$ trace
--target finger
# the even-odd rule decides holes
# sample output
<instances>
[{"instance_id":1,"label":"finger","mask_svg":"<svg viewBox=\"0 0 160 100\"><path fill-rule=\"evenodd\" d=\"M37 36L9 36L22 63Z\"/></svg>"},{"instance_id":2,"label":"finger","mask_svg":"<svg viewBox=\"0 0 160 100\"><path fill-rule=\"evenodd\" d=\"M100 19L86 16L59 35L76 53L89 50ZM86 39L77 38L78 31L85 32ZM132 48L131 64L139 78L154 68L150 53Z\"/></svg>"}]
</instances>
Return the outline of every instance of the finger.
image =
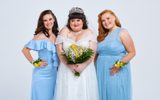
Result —
<instances>
[{"instance_id":1,"label":"finger","mask_svg":"<svg viewBox=\"0 0 160 100\"><path fill-rule=\"evenodd\" d=\"M116 73L115 70L112 69L111 71L111 75L114 75Z\"/></svg>"},{"instance_id":2,"label":"finger","mask_svg":"<svg viewBox=\"0 0 160 100\"><path fill-rule=\"evenodd\" d=\"M114 72L110 71L110 75L113 75L113 73Z\"/></svg>"},{"instance_id":3,"label":"finger","mask_svg":"<svg viewBox=\"0 0 160 100\"><path fill-rule=\"evenodd\" d=\"M45 65L48 65L47 61L46 63L45 61Z\"/></svg>"}]
</instances>

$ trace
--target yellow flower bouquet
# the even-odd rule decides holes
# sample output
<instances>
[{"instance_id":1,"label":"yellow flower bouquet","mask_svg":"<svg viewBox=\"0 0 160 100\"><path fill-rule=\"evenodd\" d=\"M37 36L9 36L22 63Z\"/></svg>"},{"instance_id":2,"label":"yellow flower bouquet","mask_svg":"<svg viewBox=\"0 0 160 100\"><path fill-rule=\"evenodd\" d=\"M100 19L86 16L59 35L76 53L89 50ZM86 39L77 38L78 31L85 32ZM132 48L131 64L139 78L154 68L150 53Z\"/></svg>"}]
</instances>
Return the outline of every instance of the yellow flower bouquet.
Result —
<instances>
[{"instance_id":1,"label":"yellow flower bouquet","mask_svg":"<svg viewBox=\"0 0 160 100\"><path fill-rule=\"evenodd\" d=\"M64 56L68 64L77 64L82 63L86 61L90 58L91 58L94 53L92 49L76 45L77 44L73 44L69 46L70 47L66 49L62 55ZM79 72L75 72L75 76L80 76L80 73Z\"/></svg>"}]
</instances>

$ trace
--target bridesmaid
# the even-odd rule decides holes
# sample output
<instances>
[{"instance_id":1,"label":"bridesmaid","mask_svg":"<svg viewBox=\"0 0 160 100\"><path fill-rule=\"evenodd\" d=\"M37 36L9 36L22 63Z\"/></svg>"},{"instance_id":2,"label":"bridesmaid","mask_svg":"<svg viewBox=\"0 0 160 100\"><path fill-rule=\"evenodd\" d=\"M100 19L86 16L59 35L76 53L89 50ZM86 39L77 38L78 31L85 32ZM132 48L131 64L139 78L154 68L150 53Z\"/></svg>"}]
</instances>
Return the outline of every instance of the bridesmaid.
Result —
<instances>
[{"instance_id":1,"label":"bridesmaid","mask_svg":"<svg viewBox=\"0 0 160 100\"><path fill-rule=\"evenodd\" d=\"M98 44L96 61L97 73L99 89L100 96L100 100L130 100L132 99L131 90L131 80L130 63L129 63L131 59L135 56L135 49L134 44L131 37L130 37L129 33L126 29L122 28L120 22L114 12L110 10L103 10L98 16L98 22L99 26L98 28L99 34L97 38L99 43Z\"/></svg>"},{"instance_id":2,"label":"bridesmaid","mask_svg":"<svg viewBox=\"0 0 160 100\"><path fill-rule=\"evenodd\" d=\"M34 38L26 44L22 51L24 55L30 63L34 65L34 68L32 76L32 95L31 100L53 100L54 92L55 88L55 84L57 73L58 59L55 44L54 45L58 31L58 24L56 18L56 17L52 12L51 10L46 10L41 13L39 18L38 23L34 36ZM38 66L34 64L34 61L32 56L30 52L30 50L34 50L38 52L38 55L41 60L42 60L40 64Z\"/></svg>"}]
</instances>

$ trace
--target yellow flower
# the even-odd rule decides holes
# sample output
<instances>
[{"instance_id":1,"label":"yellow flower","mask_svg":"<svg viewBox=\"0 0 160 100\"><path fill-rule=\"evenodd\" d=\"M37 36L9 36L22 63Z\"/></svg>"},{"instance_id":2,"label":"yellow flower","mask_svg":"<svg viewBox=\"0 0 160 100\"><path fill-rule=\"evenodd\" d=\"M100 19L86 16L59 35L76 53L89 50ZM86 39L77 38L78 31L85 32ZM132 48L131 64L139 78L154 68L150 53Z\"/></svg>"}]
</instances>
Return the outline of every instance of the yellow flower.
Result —
<instances>
[{"instance_id":1,"label":"yellow flower","mask_svg":"<svg viewBox=\"0 0 160 100\"><path fill-rule=\"evenodd\" d=\"M37 63L32 64L36 67L40 67L41 66Z\"/></svg>"},{"instance_id":2,"label":"yellow flower","mask_svg":"<svg viewBox=\"0 0 160 100\"><path fill-rule=\"evenodd\" d=\"M118 68L122 68L123 66L127 64L128 63L125 63L121 61L117 60L114 65L114 66Z\"/></svg>"},{"instance_id":3,"label":"yellow flower","mask_svg":"<svg viewBox=\"0 0 160 100\"><path fill-rule=\"evenodd\" d=\"M33 62L33 65L36 67L40 67L42 64L42 60L41 59L37 59L37 60Z\"/></svg>"},{"instance_id":4,"label":"yellow flower","mask_svg":"<svg viewBox=\"0 0 160 100\"><path fill-rule=\"evenodd\" d=\"M70 47L73 51L75 55L76 59L77 58L80 56L79 53L78 46L74 44L73 44L71 45L70 46Z\"/></svg>"},{"instance_id":5,"label":"yellow flower","mask_svg":"<svg viewBox=\"0 0 160 100\"><path fill-rule=\"evenodd\" d=\"M65 50L64 53L61 54L66 58L68 64L77 64L82 63L86 61L91 58L94 53L92 49L80 46L75 44L71 44L68 48L68 49ZM80 73L79 72L75 72L74 75L76 76L80 76Z\"/></svg>"}]
</instances>

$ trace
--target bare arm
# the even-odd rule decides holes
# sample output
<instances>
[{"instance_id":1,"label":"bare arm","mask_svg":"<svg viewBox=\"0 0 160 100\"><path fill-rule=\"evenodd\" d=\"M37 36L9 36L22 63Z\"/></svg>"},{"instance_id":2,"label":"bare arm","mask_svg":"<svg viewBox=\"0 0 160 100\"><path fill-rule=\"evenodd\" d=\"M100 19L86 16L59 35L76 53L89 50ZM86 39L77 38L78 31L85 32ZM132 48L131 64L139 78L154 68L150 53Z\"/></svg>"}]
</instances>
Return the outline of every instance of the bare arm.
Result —
<instances>
[{"instance_id":1,"label":"bare arm","mask_svg":"<svg viewBox=\"0 0 160 100\"><path fill-rule=\"evenodd\" d=\"M66 37L69 32L69 29L66 27L62 28L59 33L59 34L61 37L61 38L57 38L57 42L56 40L57 44L57 46L56 44L58 54L60 61L64 63L64 64L68 64L67 63L63 56L62 55L63 51L64 53L63 46L63 40L60 39L64 37Z\"/></svg>"},{"instance_id":2,"label":"bare arm","mask_svg":"<svg viewBox=\"0 0 160 100\"><path fill-rule=\"evenodd\" d=\"M63 51L64 52L63 48L63 44L61 43L56 45L57 49L58 55L59 58L62 63L67 64L67 63L62 55Z\"/></svg>"},{"instance_id":3,"label":"bare arm","mask_svg":"<svg viewBox=\"0 0 160 100\"><path fill-rule=\"evenodd\" d=\"M130 61L135 55L136 54L134 44L132 39L127 31L123 30L121 34L120 33L120 38L124 46L128 53L120 60L125 63L126 63ZM117 72L121 69L114 66L111 68L111 75L113 75L117 73Z\"/></svg>"},{"instance_id":4,"label":"bare arm","mask_svg":"<svg viewBox=\"0 0 160 100\"><path fill-rule=\"evenodd\" d=\"M31 56L30 49L25 47L22 49L22 52L28 61L31 62L33 61L33 57Z\"/></svg>"},{"instance_id":5,"label":"bare arm","mask_svg":"<svg viewBox=\"0 0 160 100\"><path fill-rule=\"evenodd\" d=\"M88 47L92 49L94 53L92 57L88 60L88 63L90 63L94 60L96 56L96 52L97 44L96 42L90 41L89 45L90 46Z\"/></svg>"},{"instance_id":6,"label":"bare arm","mask_svg":"<svg viewBox=\"0 0 160 100\"><path fill-rule=\"evenodd\" d=\"M126 63L130 61L135 55L136 53L133 41L131 37L127 31L123 31L120 36L120 38L122 42L128 53L127 52L126 56L124 56L121 60L121 61Z\"/></svg>"},{"instance_id":7,"label":"bare arm","mask_svg":"<svg viewBox=\"0 0 160 100\"><path fill-rule=\"evenodd\" d=\"M22 52L26 58L29 62L33 63L33 61L34 61L32 56L30 52L32 50L30 48L24 47L22 50ZM34 36L33 40L39 40L47 38L42 34L39 34L35 36ZM42 61L41 65L39 66L46 66L47 64L47 62L46 61Z\"/></svg>"},{"instance_id":8,"label":"bare arm","mask_svg":"<svg viewBox=\"0 0 160 100\"><path fill-rule=\"evenodd\" d=\"M71 71L75 72L75 64L67 64L67 62L63 55L61 54L64 52L63 45L63 40L62 40L58 37L56 42L58 43L56 44L58 56L60 60L60 62L64 64L71 69ZM68 28L66 27L65 27L60 31L59 36L60 34L61 38L66 37L69 32L70 32Z\"/></svg>"}]
</instances>

